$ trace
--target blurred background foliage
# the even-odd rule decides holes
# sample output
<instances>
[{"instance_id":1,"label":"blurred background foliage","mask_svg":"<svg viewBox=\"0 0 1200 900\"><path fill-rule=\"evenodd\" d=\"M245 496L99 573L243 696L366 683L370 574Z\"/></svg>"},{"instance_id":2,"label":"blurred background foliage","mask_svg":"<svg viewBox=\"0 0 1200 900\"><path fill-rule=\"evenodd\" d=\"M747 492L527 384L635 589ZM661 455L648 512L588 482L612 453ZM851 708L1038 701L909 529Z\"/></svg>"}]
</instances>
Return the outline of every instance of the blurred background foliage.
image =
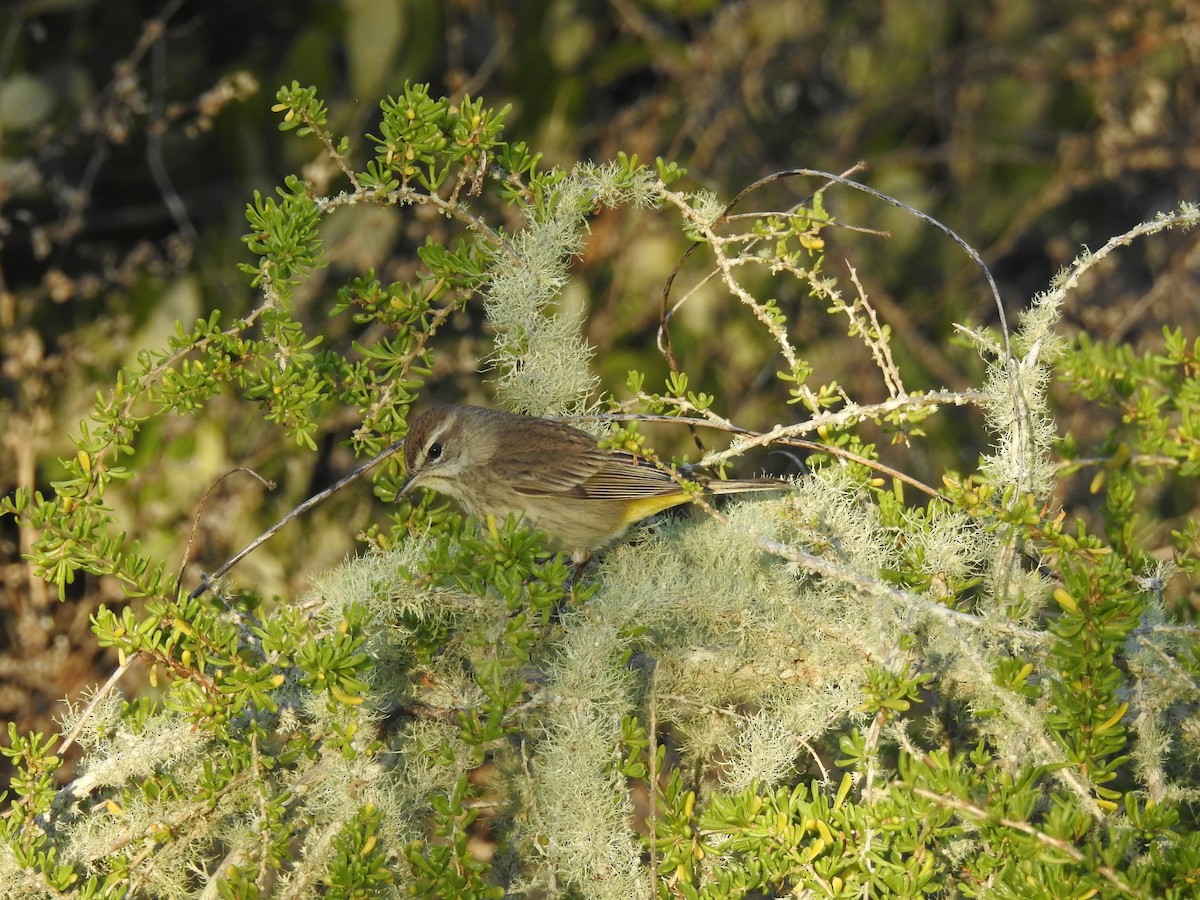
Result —
<instances>
[{"instance_id":1,"label":"blurred background foliage","mask_svg":"<svg viewBox=\"0 0 1200 900\"><path fill-rule=\"evenodd\" d=\"M94 398L141 349L161 347L174 326L221 308L228 322L256 301L235 265L246 260L244 209L254 189L269 193L288 172L301 172L319 193L339 190L338 174L318 145L282 139L270 108L276 87L294 80L318 87L334 132L360 136L378 123L374 97L398 93L406 80L429 82L433 94L483 96L491 107L513 104L507 132L562 165L626 153L678 161L697 184L728 200L758 178L797 166L841 172L863 159L868 168L856 177L940 219L978 248L997 277L1011 317L1078 252L1200 193L1200 8L1189 0L825 3L790 0L539 0L517 4L471 0L345 0L338 2L18 0L0 8L0 494L27 485L48 491ZM189 559L195 572L214 568L295 504L355 464L343 443L356 424L351 410L329 409L318 454L299 453L249 404L229 395L195 418L157 420L141 437L130 483L109 494L124 528L173 567L179 565L207 490ZM831 191L825 204L846 228L828 230L832 271L847 289L849 263L887 324L909 389L973 385L983 367L951 325L997 323L979 272L947 238L902 211L849 191ZM0 521L0 719L51 731L57 702L111 671L87 628L99 602L121 603L115 585L81 579L63 605L20 562L30 538L10 517ZM628 369L641 368L652 391L667 369L654 345L668 280L687 249L674 218L658 210L599 214L564 301L584 309L603 385L621 397ZM1197 333L1197 235L1167 234L1127 249L1103 265L1066 315L1069 329L1143 350L1159 348L1164 323ZM792 417L766 348L744 309L702 288L674 318L671 337L693 388L717 394L720 408L753 429ZM421 211L363 206L323 222L328 265L303 286L297 310L332 342L353 340L350 323L326 320L336 286L374 265L384 280L408 280L416 269L414 247L451 226ZM238 577L288 596L355 547L355 532L384 515L366 488L345 492L246 561ZM844 325L791 289L763 282L761 297L776 296L822 380L837 378L860 400L884 396L869 367L845 351ZM441 399L488 401L480 364L490 347L476 309L444 329L429 393ZM945 468L970 468L986 439L978 420L947 415L940 460L885 454L886 460L928 481ZM1082 450L1103 442L1113 423L1061 388L1059 423ZM745 209L785 208L821 186L816 180L783 179L744 202ZM1089 515L1091 472L1065 481L1061 500L1073 514ZM1145 503L1175 520L1193 513L1197 499L1165 489ZM234 466L249 466L280 485L273 494L239 474L213 484ZM685 260L671 292L676 300L705 275ZM685 437L662 435L667 451L687 452Z\"/></svg>"}]
</instances>

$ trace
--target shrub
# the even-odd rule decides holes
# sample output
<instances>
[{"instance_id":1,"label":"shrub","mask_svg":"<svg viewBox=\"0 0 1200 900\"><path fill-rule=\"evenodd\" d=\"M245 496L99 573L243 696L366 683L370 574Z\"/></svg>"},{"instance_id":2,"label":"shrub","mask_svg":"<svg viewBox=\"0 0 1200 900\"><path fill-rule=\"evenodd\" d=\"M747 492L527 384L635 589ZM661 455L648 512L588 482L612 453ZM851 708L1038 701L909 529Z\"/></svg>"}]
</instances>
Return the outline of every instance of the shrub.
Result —
<instances>
[{"instance_id":1,"label":"shrub","mask_svg":"<svg viewBox=\"0 0 1200 900\"><path fill-rule=\"evenodd\" d=\"M386 101L365 169L357 145L330 131L316 90L293 84L277 94L283 129L320 142L347 189L320 197L296 176L247 207L258 307L233 323L216 314L180 329L163 350L144 350L79 430L76 455L51 496L18 492L2 508L40 533L29 562L62 593L81 572L116 579L134 603L93 614L96 641L120 654L115 678L65 716L61 738L10 730L6 755L17 765L0 850L0 886L14 896L763 896L1191 896L1200 872L1195 816L1200 642L1167 611L1174 578L1196 574L1196 525L1172 531L1170 565L1142 546L1141 490L1168 481L1195 492L1200 344L1166 328L1161 351L1138 360L1084 338L1070 347L1053 330L1081 275L1125 243L1197 221L1192 206L1158 218L1081 257L1007 329L961 328L988 366L977 389L907 390L890 335L852 271L850 295L824 267L831 193L856 187L844 177L785 210L735 214L710 193L679 191L680 169L633 159L547 170L526 146L503 141L504 111L432 96L419 84ZM788 494L735 503L638 531L580 573L517 522L466 522L431 498L397 497L403 473L393 451L436 365L440 332L480 296L493 343L487 360L497 404L522 412L622 420L607 440L650 454L637 423L663 419L735 435L700 461L719 468L760 447L805 446L812 454ZM170 413L189 415L233 389L305 450L330 407L355 410L354 452L379 458L374 491L394 505L387 525L367 529L363 554L315 580L312 597L274 603L218 574L195 588L122 532L110 502L147 423ZM736 299L762 334L748 349L770 359L792 421L757 433L740 427L719 396L691 385L662 325L670 372L656 391L641 370L629 373L625 399L599 392L581 317L560 300L594 216L634 207L672 215L708 266L678 303ZM307 323L300 289L321 261L324 218L364 204L432 212L461 227L455 239L425 241L412 280L385 284L371 271L348 277L330 311L354 336L343 345ZM881 399L855 398L798 351L790 317L772 294L784 283L841 317L880 377ZM941 471L936 487L880 462L877 437L920 445L949 406L982 410L991 449L970 472ZM1124 417L1093 456L1057 434L1047 395L1057 382ZM1099 527L1065 520L1053 495L1065 477L1086 469L1105 502ZM149 666L153 691L123 700L114 685L136 659ZM71 742L85 749L80 775L60 789L52 778Z\"/></svg>"}]
</instances>

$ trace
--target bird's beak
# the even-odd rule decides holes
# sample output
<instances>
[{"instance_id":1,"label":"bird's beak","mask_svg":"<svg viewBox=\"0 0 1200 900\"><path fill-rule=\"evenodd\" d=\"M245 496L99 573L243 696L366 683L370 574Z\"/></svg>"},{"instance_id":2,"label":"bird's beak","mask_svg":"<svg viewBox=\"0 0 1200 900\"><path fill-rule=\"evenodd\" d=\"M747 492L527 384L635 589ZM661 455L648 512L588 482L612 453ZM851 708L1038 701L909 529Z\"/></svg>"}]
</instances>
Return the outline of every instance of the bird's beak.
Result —
<instances>
[{"instance_id":1,"label":"bird's beak","mask_svg":"<svg viewBox=\"0 0 1200 900\"><path fill-rule=\"evenodd\" d=\"M411 474L397 494L397 499L406 495L407 495L410 490L419 483L420 472Z\"/></svg>"}]
</instances>

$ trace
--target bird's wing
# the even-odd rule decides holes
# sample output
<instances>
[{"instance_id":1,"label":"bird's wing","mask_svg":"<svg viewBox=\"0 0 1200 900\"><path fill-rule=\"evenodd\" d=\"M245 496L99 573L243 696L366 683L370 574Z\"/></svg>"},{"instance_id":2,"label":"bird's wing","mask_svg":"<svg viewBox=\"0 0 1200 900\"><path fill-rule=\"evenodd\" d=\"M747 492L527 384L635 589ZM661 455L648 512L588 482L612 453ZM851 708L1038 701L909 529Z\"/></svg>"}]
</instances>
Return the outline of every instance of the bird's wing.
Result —
<instances>
[{"instance_id":1,"label":"bird's wing","mask_svg":"<svg viewBox=\"0 0 1200 900\"><path fill-rule=\"evenodd\" d=\"M593 436L581 431L557 426L549 428L536 420L531 420L520 441L501 449L512 488L525 496L565 496L583 499L608 500L634 499L678 493L679 488L669 475L646 460L624 452L599 449ZM545 448L556 445L563 448L558 454Z\"/></svg>"},{"instance_id":2,"label":"bird's wing","mask_svg":"<svg viewBox=\"0 0 1200 900\"><path fill-rule=\"evenodd\" d=\"M597 447L596 439L588 433L557 423L529 418L521 423L521 430L507 433L505 440L494 449L492 459L496 465L502 464L513 490L528 496L549 496L576 493L579 485L602 468L608 454Z\"/></svg>"},{"instance_id":3,"label":"bird's wing","mask_svg":"<svg viewBox=\"0 0 1200 900\"><path fill-rule=\"evenodd\" d=\"M644 498L680 494L683 490L667 471L658 468L647 459L618 451L607 451L604 459L592 474L578 485L578 495L597 500L635 500Z\"/></svg>"},{"instance_id":4,"label":"bird's wing","mask_svg":"<svg viewBox=\"0 0 1200 900\"><path fill-rule=\"evenodd\" d=\"M594 437L583 431L531 418L524 426L519 437L497 448L496 454L503 457L511 485L516 492L531 497L563 496L591 500L634 500L680 494L682 489L669 473L645 458L625 452L598 448ZM778 489L788 484L770 479L757 479L745 481L721 481L697 473L686 476L718 493ZM558 453L546 449L554 446L562 448Z\"/></svg>"}]
</instances>

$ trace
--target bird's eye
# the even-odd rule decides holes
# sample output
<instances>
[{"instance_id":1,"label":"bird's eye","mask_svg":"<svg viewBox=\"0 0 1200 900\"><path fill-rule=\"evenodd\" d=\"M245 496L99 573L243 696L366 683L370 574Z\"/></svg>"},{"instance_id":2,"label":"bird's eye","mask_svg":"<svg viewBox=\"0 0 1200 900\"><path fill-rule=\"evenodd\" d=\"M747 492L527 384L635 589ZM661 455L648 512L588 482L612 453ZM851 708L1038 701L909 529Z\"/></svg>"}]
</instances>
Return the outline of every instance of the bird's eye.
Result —
<instances>
[{"instance_id":1,"label":"bird's eye","mask_svg":"<svg viewBox=\"0 0 1200 900\"><path fill-rule=\"evenodd\" d=\"M426 456L427 461L436 461L442 456L443 450L443 446L441 442L435 442L429 446Z\"/></svg>"}]
</instances>

